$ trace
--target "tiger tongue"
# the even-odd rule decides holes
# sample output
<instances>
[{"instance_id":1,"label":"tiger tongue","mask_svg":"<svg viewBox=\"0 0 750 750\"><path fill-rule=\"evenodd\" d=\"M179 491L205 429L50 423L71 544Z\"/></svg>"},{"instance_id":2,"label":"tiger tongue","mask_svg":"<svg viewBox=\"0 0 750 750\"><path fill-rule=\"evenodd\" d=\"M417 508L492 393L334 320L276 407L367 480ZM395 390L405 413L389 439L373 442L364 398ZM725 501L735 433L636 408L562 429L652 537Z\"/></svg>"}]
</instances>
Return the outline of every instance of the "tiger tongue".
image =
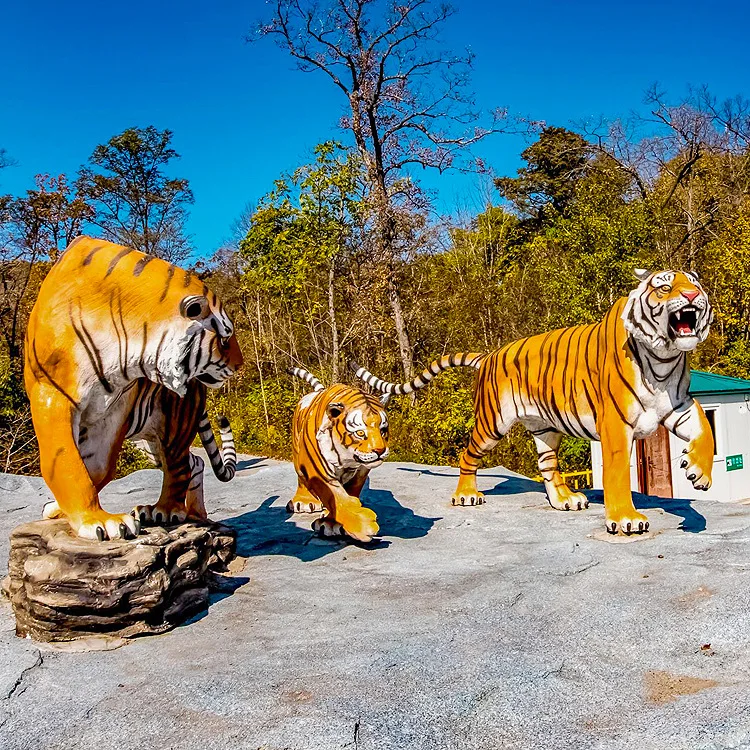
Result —
<instances>
[{"instance_id":1,"label":"tiger tongue","mask_svg":"<svg viewBox=\"0 0 750 750\"><path fill-rule=\"evenodd\" d=\"M692 326L686 321L678 321L676 328L677 333L684 335L691 335L693 332Z\"/></svg>"}]
</instances>

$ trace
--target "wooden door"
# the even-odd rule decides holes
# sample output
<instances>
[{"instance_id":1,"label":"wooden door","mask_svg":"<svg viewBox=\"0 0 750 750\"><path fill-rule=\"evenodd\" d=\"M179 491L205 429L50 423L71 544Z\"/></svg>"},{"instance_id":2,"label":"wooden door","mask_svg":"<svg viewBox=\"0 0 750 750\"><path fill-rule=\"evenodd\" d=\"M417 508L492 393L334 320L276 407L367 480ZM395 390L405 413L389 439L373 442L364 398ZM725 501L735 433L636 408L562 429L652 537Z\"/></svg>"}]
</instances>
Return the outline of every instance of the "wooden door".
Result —
<instances>
[{"instance_id":1,"label":"wooden door","mask_svg":"<svg viewBox=\"0 0 750 750\"><path fill-rule=\"evenodd\" d=\"M663 425L659 425L658 430L649 437L637 441L637 458L639 489L641 493L666 498L673 498L669 438L669 433Z\"/></svg>"}]
</instances>

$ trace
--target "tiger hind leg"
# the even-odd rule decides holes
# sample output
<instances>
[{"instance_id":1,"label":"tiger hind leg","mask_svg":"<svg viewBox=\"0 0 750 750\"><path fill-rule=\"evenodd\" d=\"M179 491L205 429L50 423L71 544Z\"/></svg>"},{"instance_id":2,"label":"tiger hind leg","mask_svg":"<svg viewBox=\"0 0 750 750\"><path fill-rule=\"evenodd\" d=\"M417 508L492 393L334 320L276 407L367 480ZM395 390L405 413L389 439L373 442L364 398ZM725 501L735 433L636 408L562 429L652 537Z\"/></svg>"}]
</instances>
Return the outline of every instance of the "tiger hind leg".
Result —
<instances>
[{"instance_id":1,"label":"tiger hind leg","mask_svg":"<svg viewBox=\"0 0 750 750\"><path fill-rule=\"evenodd\" d=\"M191 463L191 472L190 483L186 495L185 503L187 516L188 519L201 520L207 520L207 512L205 506L204 499L203 478L205 463L201 457L192 453L189 454Z\"/></svg>"},{"instance_id":2,"label":"tiger hind leg","mask_svg":"<svg viewBox=\"0 0 750 750\"><path fill-rule=\"evenodd\" d=\"M184 522L188 516L186 500L189 488L192 482L194 465L188 449L182 456L178 457L166 455L162 464L163 476L163 482L160 497L157 503L152 505L139 505L134 508L131 514L143 524L172 524ZM202 470L200 473L202 497Z\"/></svg>"},{"instance_id":3,"label":"tiger hind leg","mask_svg":"<svg viewBox=\"0 0 750 750\"><path fill-rule=\"evenodd\" d=\"M571 491L558 469L558 449L563 436L562 434L550 428L532 432L538 455L538 468L543 480L549 504L557 510L580 510L588 508L589 502L587 497L583 493Z\"/></svg>"},{"instance_id":4,"label":"tiger hind leg","mask_svg":"<svg viewBox=\"0 0 750 750\"><path fill-rule=\"evenodd\" d=\"M292 513L313 513L323 511L323 505L320 499L314 496L304 485L301 479L298 479L298 488L293 498L287 503L286 508L287 512Z\"/></svg>"}]
</instances>

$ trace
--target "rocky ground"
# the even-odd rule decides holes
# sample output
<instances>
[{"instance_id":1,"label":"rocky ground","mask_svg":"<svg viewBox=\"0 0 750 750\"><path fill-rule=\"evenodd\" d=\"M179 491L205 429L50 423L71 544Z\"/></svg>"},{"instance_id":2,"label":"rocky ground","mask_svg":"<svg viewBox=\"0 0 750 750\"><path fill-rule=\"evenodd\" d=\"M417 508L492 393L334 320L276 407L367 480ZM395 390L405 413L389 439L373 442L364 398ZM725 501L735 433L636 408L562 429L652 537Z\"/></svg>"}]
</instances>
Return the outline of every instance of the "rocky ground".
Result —
<instances>
[{"instance_id":1,"label":"rocky ground","mask_svg":"<svg viewBox=\"0 0 750 750\"><path fill-rule=\"evenodd\" d=\"M374 471L366 501L379 515L383 541L368 548L313 539L308 516L288 516L283 508L296 483L290 464L244 457L236 480L226 486L207 479L207 502L211 516L234 526L245 565L234 567L234 591L214 595L209 611L167 634L140 638L116 650L76 652L51 650L14 636L10 606L0 603L0 749L9 750L95 748L99 750L206 749L323 750L335 749L481 750L554 748L660 750L750 747L750 578L750 506L639 498L654 532L642 539L613 538L604 533L601 495L593 492L590 510L564 513L549 509L539 485L499 469L483 472L480 481L489 502L480 508L455 508L449 505L458 470L392 463ZM38 518L47 493L41 480L0 475L0 566L7 567L8 534L16 524ZM105 507L123 509L155 499L161 478L157 471L142 471L112 484L104 494Z\"/></svg>"}]
</instances>

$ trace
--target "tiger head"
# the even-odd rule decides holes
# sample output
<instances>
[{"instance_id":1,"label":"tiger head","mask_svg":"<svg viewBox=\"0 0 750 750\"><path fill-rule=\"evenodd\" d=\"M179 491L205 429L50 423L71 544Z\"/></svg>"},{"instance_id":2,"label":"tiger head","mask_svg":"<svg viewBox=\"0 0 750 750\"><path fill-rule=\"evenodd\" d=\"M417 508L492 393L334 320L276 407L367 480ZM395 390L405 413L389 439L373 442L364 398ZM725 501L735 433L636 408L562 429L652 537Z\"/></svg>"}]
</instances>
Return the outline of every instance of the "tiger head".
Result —
<instances>
[{"instance_id":1,"label":"tiger head","mask_svg":"<svg viewBox=\"0 0 750 750\"><path fill-rule=\"evenodd\" d=\"M343 468L365 468L370 469L380 466L389 454L388 441L388 423L387 416L379 400L373 396L356 391L357 397L348 405L342 402L336 402L328 404L325 417L317 435L320 444L326 443L326 458L332 463L337 464Z\"/></svg>"},{"instance_id":2,"label":"tiger head","mask_svg":"<svg viewBox=\"0 0 750 750\"><path fill-rule=\"evenodd\" d=\"M636 339L655 349L691 351L707 338L713 315L707 296L695 274L681 271L662 271L654 273L639 269L635 272L641 283L629 295L622 317L626 330Z\"/></svg>"},{"instance_id":3,"label":"tiger head","mask_svg":"<svg viewBox=\"0 0 750 750\"><path fill-rule=\"evenodd\" d=\"M234 331L234 326L216 295L209 291L204 295L194 294L183 297L179 305L180 322L176 324L182 333L177 338L179 352L175 362L171 366L173 376L171 384L165 378L165 383L178 393L184 392L187 381L195 379L211 388L219 388L244 362ZM169 371L169 363L158 368L162 375Z\"/></svg>"}]
</instances>

